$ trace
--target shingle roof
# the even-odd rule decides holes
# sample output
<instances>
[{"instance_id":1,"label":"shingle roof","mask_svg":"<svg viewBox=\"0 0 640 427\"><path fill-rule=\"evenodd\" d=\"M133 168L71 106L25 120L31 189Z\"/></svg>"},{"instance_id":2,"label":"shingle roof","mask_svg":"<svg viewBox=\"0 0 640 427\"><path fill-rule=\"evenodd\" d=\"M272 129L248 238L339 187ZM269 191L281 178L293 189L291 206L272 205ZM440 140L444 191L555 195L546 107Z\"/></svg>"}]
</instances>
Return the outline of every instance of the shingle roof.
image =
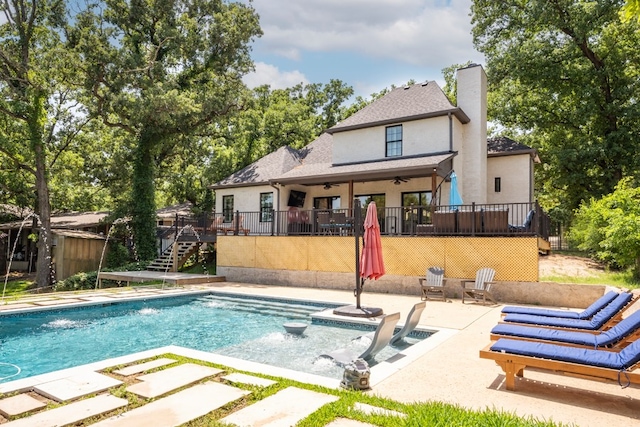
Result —
<instances>
[{"instance_id":1,"label":"shingle roof","mask_svg":"<svg viewBox=\"0 0 640 427\"><path fill-rule=\"evenodd\" d=\"M453 106L442 90L435 81L393 89L382 97L331 128L327 132L332 133L354 129L419 119L429 117L444 115L450 112L456 115L462 123L466 123L470 120L460 108Z\"/></svg>"},{"instance_id":2,"label":"shingle roof","mask_svg":"<svg viewBox=\"0 0 640 427\"><path fill-rule=\"evenodd\" d=\"M100 234L79 230L56 229L52 229L52 233L63 236L68 237L84 239L93 239L104 240L107 238Z\"/></svg>"},{"instance_id":3,"label":"shingle roof","mask_svg":"<svg viewBox=\"0 0 640 427\"><path fill-rule=\"evenodd\" d=\"M214 184L210 188L216 189L220 188L265 184L287 171L300 164L300 153L291 147L285 146L261 158L255 162L226 178Z\"/></svg>"},{"instance_id":4,"label":"shingle roof","mask_svg":"<svg viewBox=\"0 0 640 427\"><path fill-rule=\"evenodd\" d=\"M102 220L108 216L110 212L72 212L68 213L63 213L53 214L50 219L51 228L58 228L73 229L96 226L100 224ZM21 221L13 221L15 222L5 223L0 225L0 228L5 229L14 229L19 228L22 223ZM29 227L31 224L29 221Z\"/></svg>"},{"instance_id":5,"label":"shingle roof","mask_svg":"<svg viewBox=\"0 0 640 427\"><path fill-rule=\"evenodd\" d=\"M488 156L491 157L521 154L531 154L538 162L537 150L504 136L488 138L487 143Z\"/></svg>"},{"instance_id":6,"label":"shingle roof","mask_svg":"<svg viewBox=\"0 0 640 427\"><path fill-rule=\"evenodd\" d=\"M363 162L348 164L334 165L330 162L305 163L300 167L295 168L276 179L277 183L295 183L306 184L321 183L327 181L358 179L377 179L405 174L416 176L426 175L430 174L433 168L437 168L442 163L453 157L456 153L439 153L422 156L406 157L398 159L389 159L367 162Z\"/></svg>"}]
</instances>

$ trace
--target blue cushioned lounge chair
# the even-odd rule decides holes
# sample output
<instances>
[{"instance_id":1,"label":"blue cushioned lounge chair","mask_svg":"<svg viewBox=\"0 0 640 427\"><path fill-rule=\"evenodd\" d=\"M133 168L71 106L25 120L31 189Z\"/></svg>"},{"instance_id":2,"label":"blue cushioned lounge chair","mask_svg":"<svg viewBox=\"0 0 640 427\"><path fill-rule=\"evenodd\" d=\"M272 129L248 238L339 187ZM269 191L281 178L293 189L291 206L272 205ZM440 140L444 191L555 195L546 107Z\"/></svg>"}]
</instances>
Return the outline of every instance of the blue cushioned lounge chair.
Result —
<instances>
[{"instance_id":1,"label":"blue cushioned lounge chair","mask_svg":"<svg viewBox=\"0 0 640 427\"><path fill-rule=\"evenodd\" d=\"M611 327L620 320L624 308L629 306L629 303L632 299L632 294L627 292L623 292L616 297L613 301L590 319L572 319L522 314L507 314L501 321L508 323L531 324L543 327L564 328L568 328L580 330L590 330L595 331L603 328L607 329Z\"/></svg>"},{"instance_id":2,"label":"blue cushioned lounge chair","mask_svg":"<svg viewBox=\"0 0 640 427\"><path fill-rule=\"evenodd\" d=\"M521 314L533 315L551 317L571 318L578 319L589 319L595 315L599 311L613 301L619 294L618 292L610 291L598 299L582 312L578 312L565 310L559 310L545 309L533 307L505 306L501 311L503 315L514 313Z\"/></svg>"},{"instance_id":3,"label":"blue cushioned lounge chair","mask_svg":"<svg viewBox=\"0 0 640 427\"><path fill-rule=\"evenodd\" d=\"M493 360L502 368L506 375L506 389L515 390L515 376L523 377L524 368L533 368L575 374L584 377L591 377L616 381L624 387L632 383L640 385L640 373L635 371L640 358L640 340L637 340L619 352L615 352L604 350L570 347L552 344L506 339L501 339L480 351L480 357Z\"/></svg>"},{"instance_id":4,"label":"blue cushioned lounge chair","mask_svg":"<svg viewBox=\"0 0 640 427\"><path fill-rule=\"evenodd\" d=\"M338 364L343 366L359 358L367 360L372 358L385 347L388 345L392 338L397 323L400 317L400 313L393 313L383 317L376 330L370 346L363 352L359 354L349 350L350 349L339 349L319 356L332 359Z\"/></svg>"},{"instance_id":5,"label":"blue cushioned lounge chair","mask_svg":"<svg viewBox=\"0 0 640 427\"><path fill-rule=\"evenodd\" d=\"M611 328L605 331L588 331L582 332L538 327L504 323L497 324L491 331L491 340L497 340L501 338L506 338L533 341L545 341L563 345L589 347L594 348L601 348L606 347L618 350L625 347L640 337L640 310L638 310Z\"/></svg>"}]
</instances>

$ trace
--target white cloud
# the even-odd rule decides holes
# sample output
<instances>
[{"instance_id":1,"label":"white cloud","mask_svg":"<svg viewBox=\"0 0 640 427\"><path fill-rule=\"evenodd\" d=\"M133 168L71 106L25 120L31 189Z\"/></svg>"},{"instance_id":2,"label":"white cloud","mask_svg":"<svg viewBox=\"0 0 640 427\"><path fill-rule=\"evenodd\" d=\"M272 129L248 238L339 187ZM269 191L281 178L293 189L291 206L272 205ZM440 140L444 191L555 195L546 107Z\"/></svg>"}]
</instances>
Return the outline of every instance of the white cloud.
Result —
<instances>
[{"instance_id":1,"label":"white cloud","mask_svg":"<svg viewBox=\"0 0 640 427\"><path fill-rule=\"evenodd\" d=\"M300 58L302 51L327 52L335 51L355 52L374 58L385 58L417 66L443 67L468 60L482 61L482 56L473 49L470 19L470 0L306 0L254 0L253 4L261 18L261 26L264 32L260 41L262 49L294 60Z\"/></svg>"},{"instance_id":2,"label":"white cloud","mask_svg":"<svg viewBox=\"0 0 640 427\"><path fill-rule=\"evenodd\" d=\"M266 84L270 85L272 89L282 89L294 86L300 83L306 84L309 83L304 74L298 71L283 72L275 66L259 62L255 64L255 71L246 75L243 80L246 85L251 88Z\"/></svg>"}]
</instances>

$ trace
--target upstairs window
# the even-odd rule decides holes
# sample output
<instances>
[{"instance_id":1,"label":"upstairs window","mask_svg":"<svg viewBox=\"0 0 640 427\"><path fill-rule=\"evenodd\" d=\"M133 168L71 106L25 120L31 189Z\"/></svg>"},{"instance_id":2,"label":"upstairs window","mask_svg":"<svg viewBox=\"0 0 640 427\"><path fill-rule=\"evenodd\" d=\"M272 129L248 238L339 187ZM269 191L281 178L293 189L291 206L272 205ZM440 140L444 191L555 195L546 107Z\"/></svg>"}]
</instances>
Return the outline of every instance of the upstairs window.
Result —
<instances>
[{"instance_id":1,"label":"upstairs window","mask_svg":"<svg viewBox=\"0 0 640 427\"><path fill-rule=\"evenodd\" d=\"M402 125L392 126L386 127L386 157L396 157L402 155Z\"/></svg>"},{"instance_id":2,"label":"upstairs window","mask_svg":"<svg viewBox=\"0 0 640 427\"><path fill-rule=\"evenodd\" d=\"M495 177L494 180L494 188L495 192L501 192L501 178L499 177Z\"/></svg>"},{"instance_id":3,"label":"upstairs window","mask_svg":"<svg viewBox=\"0 0 640 427\"><path fill-rule=\"evenodd\" d=\"M260 222L269 222L272 220L273 208L273 192L267 193L260 193Z\"/></svg>"}]
</instances>

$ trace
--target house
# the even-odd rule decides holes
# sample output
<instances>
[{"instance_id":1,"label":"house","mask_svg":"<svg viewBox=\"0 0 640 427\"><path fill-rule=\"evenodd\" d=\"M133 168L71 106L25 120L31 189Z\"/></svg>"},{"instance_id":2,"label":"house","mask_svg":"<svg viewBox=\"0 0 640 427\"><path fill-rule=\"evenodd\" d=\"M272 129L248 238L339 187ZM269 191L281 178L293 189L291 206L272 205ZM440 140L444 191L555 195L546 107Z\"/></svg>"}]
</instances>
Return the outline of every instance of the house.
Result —
<instances>
[{"instance_id":1,"label":"house","mask_svg":"<svg viewBox=\"0 0 640 427\"><path fill-rule=\"evenodd\" d=\"M231 281L344 289L353 289L357 262L354 238L358 213L355 207L375 201L378 209L386 274L372 285L384 292L419 294L417 276L423 276L428 266L442 266L449 283L474 277L477 270L484 267L495 268L498 282L492 290L497 298L508 298L532 288L527 284L538 280L538 251L549 247L544 237L548 217L534 201L533 167L539 161L536 151L506 137L487 139L487 85L485 72L480 65L471 65L457 71L457 106L451 103L436 82L431 81L395 89L325 132L304 148L297 150L285 146L211 186L216 193L216 224L222 222L237 231L231 235L219 235L217 241L217 273ZM451 189L455 182L463 202L450 203ZM452 297L459 287L451 286Z\"/></svg>"},{"instance_id":2,"label":"house","mask_svg":"<svg viewBox=\"0 0 640 427\"><path fill-rule=\"evenodd\" d=\"M284 146L212 186L216 193L216 212L222 213L226 222L230 222L235 211L244 212L244 225L254 233L267 233L271 226L271 211L340 209L351 212L354 198L360 199L363 205L372 200L376 201L380 213L383 231L398 232L413 230L402 211L393 212L395 208L448 205L451 173L455 170L459 191L465 205L508 204L527 204L509 212L509 223L521 225L534 200L533 164L539 162L536 151L505 137L487 139L487 85L485 72L480 65L471 65L457 71L457 107L452 104L435 81L397 88L328 130L300 151ZM423 209L413 216L417 224L430 223L429 212ZM249 212L256 212L251 219Z\"/></svg>"}]
</instances>

